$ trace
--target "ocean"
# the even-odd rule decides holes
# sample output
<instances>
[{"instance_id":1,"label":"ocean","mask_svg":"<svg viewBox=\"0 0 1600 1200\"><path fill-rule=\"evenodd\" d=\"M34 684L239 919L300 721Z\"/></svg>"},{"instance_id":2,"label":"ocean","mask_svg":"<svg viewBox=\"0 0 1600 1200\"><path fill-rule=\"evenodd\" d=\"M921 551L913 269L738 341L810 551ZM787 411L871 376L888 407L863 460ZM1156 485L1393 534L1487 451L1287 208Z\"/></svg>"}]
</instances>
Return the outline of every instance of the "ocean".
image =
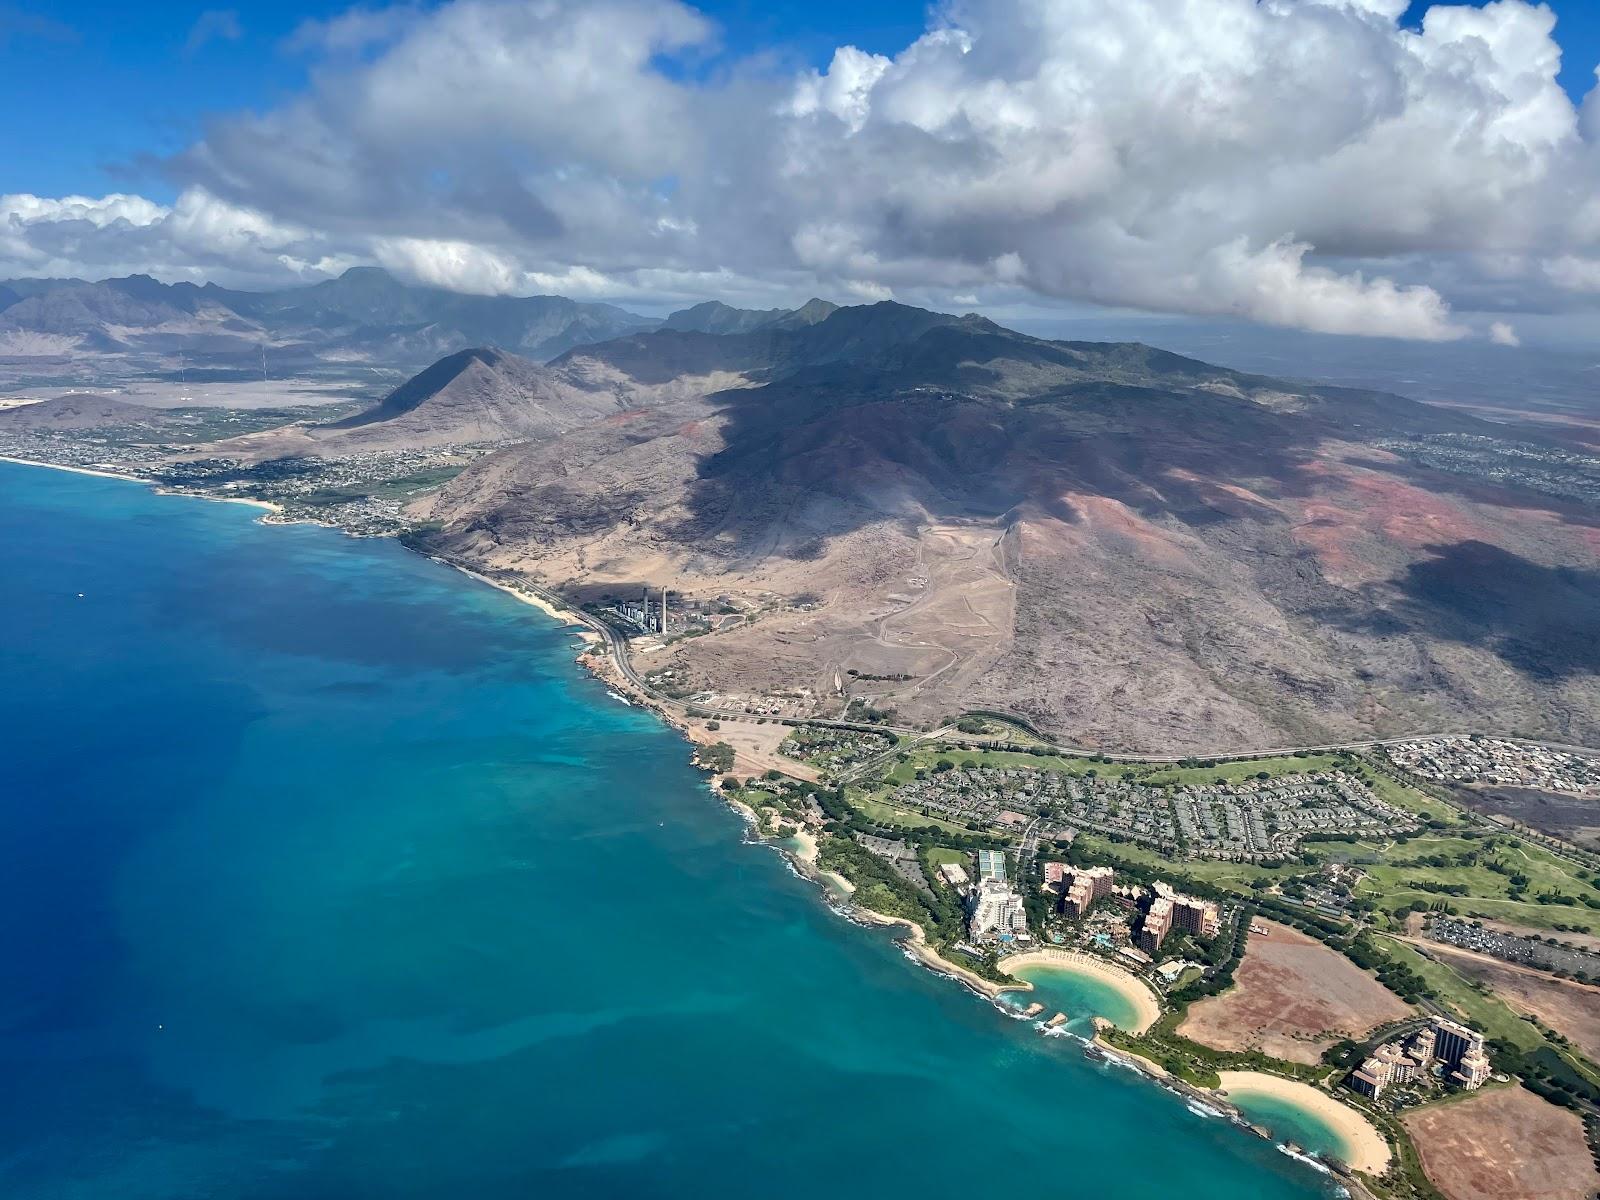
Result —
<instances>
[{"instance_id":1,"label":"ocean","mask_svg":"<svg viewBox=\"0 0 1600 1200\"><path fill-rule=\"evenodd\" d=\"M615 702L573 663L573 634L524 604L395 545L312 527L262 525L254 508L156 494L134 483L0 463L0 1177L5 1198L291 1200L619 1197L957 1196L991 1191L1167 1200L1296 1200L1330 1194L1328 1179L1125 1071L1105 1066L907 961L888 932L851 926L710 795L679 737L643 712Z\"/></svg>"}]
</instances>

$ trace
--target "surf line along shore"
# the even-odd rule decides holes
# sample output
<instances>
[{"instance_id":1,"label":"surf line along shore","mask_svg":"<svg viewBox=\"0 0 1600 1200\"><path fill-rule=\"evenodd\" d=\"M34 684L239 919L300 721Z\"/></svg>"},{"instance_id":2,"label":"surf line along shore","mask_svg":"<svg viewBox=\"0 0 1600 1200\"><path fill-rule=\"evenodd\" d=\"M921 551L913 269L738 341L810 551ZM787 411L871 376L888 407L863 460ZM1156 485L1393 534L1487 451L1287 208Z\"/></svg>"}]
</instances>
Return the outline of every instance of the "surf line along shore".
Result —
<instances>
[{"instance_id":1,"label":"surf line along shore","mask_svg":"<svg viewBox=\"0 0 1600 1200\"><path fill-rule=\"evenodd\" d=\"M1386 1139L1356 1111L1307 1085L1254 1072L1224 1072L1219 1089L1189 1089L1166 1077L1156 1063L1106 1047L1105 1051L1161 1084L1233 1110L1239 1123L1250 1124L1229 1100L1231 1093L1269 1095L1315 1116L1335 1131L1347 1152L1341 1157L1357 1172L1381 1176L1391 1159ZM1022 977L1007 985L985 978L940 955L920 925L908 919L881 914L849 902L848 897L829 898L825 875L816 865L817 844L811 836L795 847L781 847L760 835L758 815L741 801L721 796L746 824L750 840L779 848L797 874L821 885L828 905L859 925L897 927L905 931L899 942L902 952L928 970L954 980L993 1002L1004 993L1032 991L1034 985ZM1096 956L1055 947L1042 947L1004 957L997 965L1008 976L1034 966L1086 974L1115 989L1137 1016L1119 1024L1132 1034L1147 1032L1161 1017L1161 1003L1152 989L1135 975ZM541 611L550 618L582 628L589 645L599 640L591 619L445 558L436 560ZM689 722L639 692L621 672L608 670L609 659L581 659L590 671L612 686L633 695L638 703L681 733L690 734Z\"/></svg>"},{"instance_id":2,"label":"surf line along shore","mask_svg":"<svg viewBox=\"0 0 1600 1200\"><path fill-rule=\"evenodd\" d=\"M239 496L230 496L209 492L191 491L164 487L159 481L110 469L80 466L0 455L0 461L17 465L36 467L93 477L119 480L142 485L163 496L181 496L204 500L245 505L265 509L271 516L280 516L283 511L282 506L274 502Z\"/></svg>"},{"instance_id":3,"label":"surf line along shore","mask_svg":"<svg viewBox=\"0 0 1600 1200\"><path fill-rule=\"evenodd\" d=\"M1141 980L1132 974L1093 955L1050 946L1006 956L997 963L997 970L1016 977L1020 971L1036 967L1062 971L1091 977L1111 987L1126 1001L1135 1014L1133 1021L1113 1022L1130 1033L1143 1033L1155 1024L1161 1015L1160 1003L1153 991ZM1019 977L1018 990L1032 990L1033 984Z\"/></svg>"},{"instance_id":4,"label":"surf line along shore","mask_svg":"<svg viewBox=\"0 0 1600 1200\"><path fill-rule=\"evenodd\" d=\"M1381 1176L1390 1164L1391 1152L1386 1139L1362 1114L1332 1096L1309 1084L1260 1072L1223 1070L1219 1072L1219 1085L1215 1093L1237 1108L1240 1098L1255 1096L1273 1099L1307 1113L1333 1130L1344 1148L1343 1159L1354 1170L1372 1176Z\"/></svg>"},{"instance_id":5,"label":"surf line along shore","mask_svg":"<svg viewBox=\"0 0 1600 1200\"><path fill-rule=\"evenodd\" d=\"M850 904L842 908L862 924L898 925L906 929L908 936L899 939L905 953L933 972L959 981L974 992L992 999L1005 992L1030 990L1032 985L1022 979L1008 985L985 979L944 958L927 940L921 927L911 922L887 917ZM139 484L162 494L246 504L275 513L278 507L270 502L228 496L164 489L156 481L118 472L0 456L0 461ZM1090 971L1122 990L1129 985L1145 991L1142 1001L1154 1005L1154 999L1136 978L1088 955L1071 964L1061 961L1062 952L1051 948L1011 957L1005 964L1008 969L1023 965L1033 958L1042 964ZM591 622L562 606L444 559L435 560L531 607L538 608L544 617L570 626L588 626ZM804 873L816 878L814 843L797 846L789 857L804 865ZM672 725L670 715L651 703L645 706ZM585 642L600 635L592 629L586 629ZM1132 1032L1142 1032L1149 1024L1142 1021ZM1240 1085L1241 1092L1264 1090ZM1126 993L1130 1001L1139 993Z\"/></svg>"}]
</instances>

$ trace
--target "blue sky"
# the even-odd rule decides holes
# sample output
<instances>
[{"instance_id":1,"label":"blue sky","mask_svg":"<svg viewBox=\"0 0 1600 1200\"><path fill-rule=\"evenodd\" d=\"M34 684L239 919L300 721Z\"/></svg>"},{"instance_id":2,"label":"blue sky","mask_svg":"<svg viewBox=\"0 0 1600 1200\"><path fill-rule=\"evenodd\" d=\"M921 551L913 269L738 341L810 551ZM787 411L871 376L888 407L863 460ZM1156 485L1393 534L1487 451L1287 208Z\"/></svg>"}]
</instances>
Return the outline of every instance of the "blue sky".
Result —
<instances>
[{"instance_id":1,"label":"blue sky","mask_svg":"<svg viewBox=\"0 0 1600 1200\"><path fill-rule=\"evenodd\" d=\"M354 6L346 3L267 3L233 0L214 5L143 4L92 0L8 3L0 0L0 85L16 118L0 124L0 190L55 195L133 189L156 200L171 200L171 189L151 159L177 151L198 137L209 114L265 108L297 91L305 78L305 62L283 43L306 19L325 19ZM903 0L856 3L825 0L710 0L697 6L723 26L725 47L732 54L774 50L815 65L824 65L837 45L849 43L890 54L912 41L924 27L925 4ZM205 12L235 13L239 37L214 35L191 47L191 35Z\"/></svg>"},{"instance_id":2,"label":"blue sky","mask_svg":"<svg viewBox=\"0 0 1600 1200\"><path fill-rule=\"evenodd\" d=\"M224 0L152 7L114 0L0 0L0 84L10 108L0 127L0 277L131 274L257 287L315 280L363 263L462 292L548 292L664 308L713 296L753 308L800 302L811 295L1007 312L1086 305L1239 319L1309 331L1431 341L1591 336L1600 321L1600 106L1578 125L1569 104L1591 92L1600 51L1600 0L1552 0L1559 27L1519 0L1456 9L1416 39L1372 16L1398 0L951 0L959 31L889 65L928 26L928 0L703 0L715 37L671 0L484 0L351 9L348 0ZM294 37L305 22L339 18L321 37Z\"/></svg>"},{"instance_id":3,"label":"blue sky","mask_svg":"<svg viewBox=\"0 0 1600 1200\"><path fill-rule=\"evenodd\" d=\"M155 160L197 139L209 114L265 108L295 92L304 81L305 63L282 43L306 18L324 18L350 7L340 2L265 3L231 0L215 6L64 0L0 2L0 79L11 117L0 125L0 192L24 191L52 195L132 190L165 202L173 195ZM927 4L911 0L708 0L698 6L724 26L726 50L736 55L765 50L821 66L836 46L847 43L881 53L894 53L922 30ZM1592 0L1554 0L1565 57L1564 85L1577 98L1591 87L1600 57L1600 4ZM214 35L191 46L191 34L207 9L235 13L239 37ZM1426 5L1417 4L1408 19L1415 19Z\"/></svg>"}]
</instances>

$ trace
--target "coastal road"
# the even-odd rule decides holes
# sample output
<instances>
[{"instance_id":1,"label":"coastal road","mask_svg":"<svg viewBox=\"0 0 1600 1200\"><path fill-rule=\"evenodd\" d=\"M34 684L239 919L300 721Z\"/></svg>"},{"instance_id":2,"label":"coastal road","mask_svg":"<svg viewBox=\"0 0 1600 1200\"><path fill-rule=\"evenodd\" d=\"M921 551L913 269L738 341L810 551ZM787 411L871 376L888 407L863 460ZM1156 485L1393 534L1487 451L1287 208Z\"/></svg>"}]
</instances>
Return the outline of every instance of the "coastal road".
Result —
<instances>
[{"instance_id":1,"label":"coastal road","mask_svg":"<svg viewBox=\"0 0 1600 1200\"><path fill-rule=\"evenodd\" d=\"M1488 730L1461 730L1453 731L1421 731L1402 736L1335 743L1296 745L1262 748L1224 748L1194 751L1182 755L1141 752L1111 752L1053 741L1039 734L1037 739L1052 753L1075 757L1099 757L1113 762L1167 764L1196 759L1237 760L1285 756L1300 753L1326 753L1373 750L1423 739L1484 736L1559 752L1600 754L1597 748L1516 737ZM625 637L606 623L578 610L557 594L521 581L512 588L532 595L601 635L621 675L644 696L668 710L684 713L691 707L717 716L737 720L749 716L743 710L719 709L700 704L690 704L661 694L647 684L631 664ZM792 724L891 733L907 739L936 742L951 735L951 727L930 731L825 718L784 718ZM860 765L850 774L861 775L867 767L892 756L892 751ZM462 564L448 563L471 574L480 574ZM491 579L484 580L500 587L510 586Z\"/></svg>"}]
</instances>

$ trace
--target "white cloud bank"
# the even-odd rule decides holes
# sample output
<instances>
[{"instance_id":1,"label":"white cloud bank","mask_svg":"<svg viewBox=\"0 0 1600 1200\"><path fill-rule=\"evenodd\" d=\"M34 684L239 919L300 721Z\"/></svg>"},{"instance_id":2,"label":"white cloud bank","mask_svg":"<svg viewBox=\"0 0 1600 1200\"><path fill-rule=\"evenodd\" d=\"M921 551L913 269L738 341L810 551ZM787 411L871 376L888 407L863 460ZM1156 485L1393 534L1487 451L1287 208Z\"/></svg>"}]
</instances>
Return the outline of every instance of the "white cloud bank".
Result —
<instances>
[{"instance_id":1,"label":"white cloud bank","mask_svg":"<svg viewBox=\"0 0 1600 1200\"><path fill-rule=\"evenodd\" d=\"M1419 32L1397 25L1404 0L957 0L936 10L924 35L893 58L841 47L826 70L781 75L752 62L696 68L715 52L715 27L676 0L459 0L439 8L360 9L296 35L294 50L318 56L309 92L267 115L225 118L168 167L185 189L171 210L136 197L0 197L0 273L102 274L125 269L250 283L309 277L370 260L422 280L472 291L557 290L584 296L785 298L815 291L866 297L1082 300L1171 312L1225 314L1316 331L1444 340L1490 324L1457 313L1562 311L1594 303L1600 280L1600 99L1577 109L1555 81L1561 58L1551 11L1517 0L1429 10Z\"/></svg>"}]
</instances>

